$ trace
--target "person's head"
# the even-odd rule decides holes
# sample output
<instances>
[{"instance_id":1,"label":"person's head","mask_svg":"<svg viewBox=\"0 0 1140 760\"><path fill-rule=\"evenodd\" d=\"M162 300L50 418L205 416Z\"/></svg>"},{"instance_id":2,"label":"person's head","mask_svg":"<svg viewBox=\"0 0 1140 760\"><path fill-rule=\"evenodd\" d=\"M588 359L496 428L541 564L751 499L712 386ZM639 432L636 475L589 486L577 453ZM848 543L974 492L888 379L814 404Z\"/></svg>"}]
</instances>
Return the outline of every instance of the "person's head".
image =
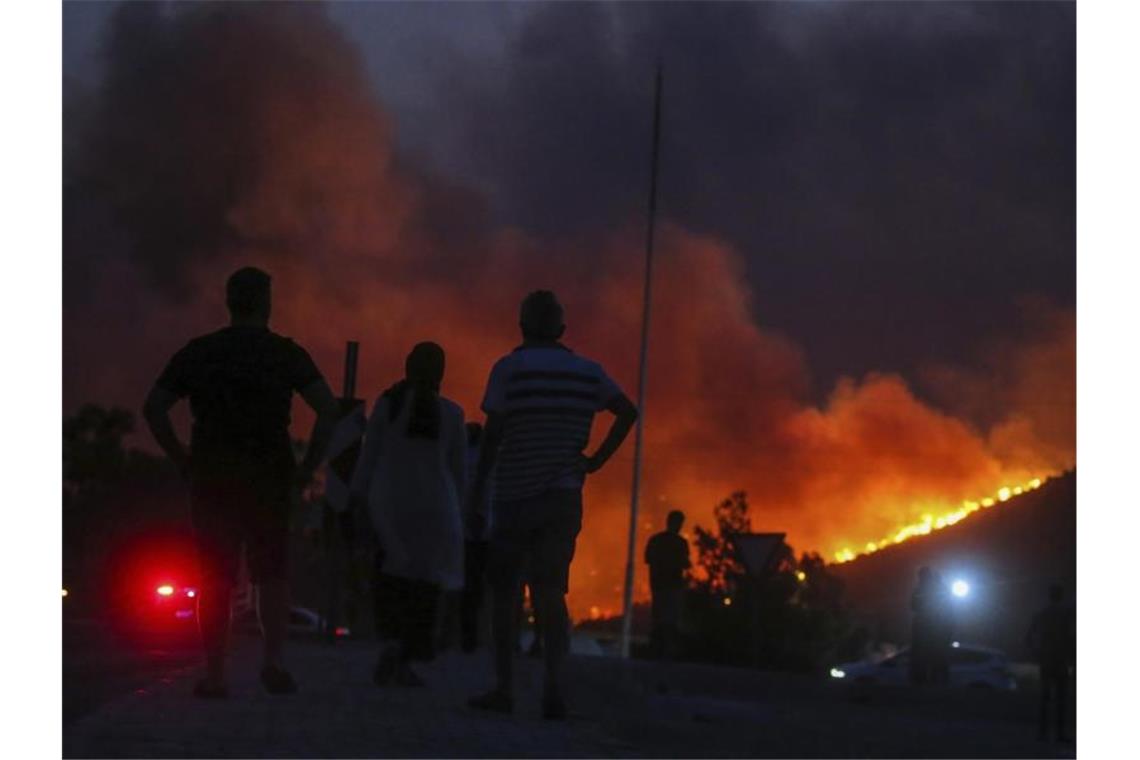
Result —
<instances>
[{"instance_id":1,"label":"person's head","mask_svg":"<svg viewBox=\"0 0 1140 760\"><path fill-rule=\"evenodd\" d=\"M1062 585L1058 583L1053 583L1049 589L1049 600L1053 603L1058 603L1062 601L1064 597L1064 589Z\"/></svg>"},{"instance_id":2,"label":"person's head","mask_svg":"<svg viewBox=\"0 0 1140 760\"><path fill-rule=\"evenodd\" d=\"M679 510L672 510L667 517L667 527L670 532L679 533L683 525L685 517L684 513Z\"/></svg>"},{"instance_id":3,"label":"person's head","mask_svg":"<svg viewBox=\"0 0 1140 760\"><path fill-rule=\"evenodd\" d=\"M563 308L554 293L548 290L536 290L527 295L522 302L520 310L520 327L525 341L556 341L561 338L565 330Z\"/></svg>"},{"instance_id":4,"label":"person's head","mask_svg":"<svg viewBox=\"0 0 1140 760\"><path fill-rule=\"evenodd\" d=\"M433 342L422 342L415 345L406 358L405 367L405 377L407 381L417 388L424 388L438 391L444 374L445 362L445 355L443 349L437 344Z\"/></svg>"},{"instance_id":5,"label":"person's head","mask_svg":"<svg viewBox=\"0 0 1140 760\"><path fill-rule=\"evenodd\" d=\"M468 446L473 447L478 446L480 443L483 431L483 426L477 422L468 422L466 425L467 440Z\"/></svg>"},{"instance_id":6,"label":"person's head","mask_svg":"<svg viewBox=\"0 0 1140 760\"><path fill-rule=\"evenodd\" d=\"M263 270L253 267L244 267L231 274L226 283L226 304L231 316L231 322L238 323L268 324L271 308L271 276Z\"/></svg>"}]
</instances>

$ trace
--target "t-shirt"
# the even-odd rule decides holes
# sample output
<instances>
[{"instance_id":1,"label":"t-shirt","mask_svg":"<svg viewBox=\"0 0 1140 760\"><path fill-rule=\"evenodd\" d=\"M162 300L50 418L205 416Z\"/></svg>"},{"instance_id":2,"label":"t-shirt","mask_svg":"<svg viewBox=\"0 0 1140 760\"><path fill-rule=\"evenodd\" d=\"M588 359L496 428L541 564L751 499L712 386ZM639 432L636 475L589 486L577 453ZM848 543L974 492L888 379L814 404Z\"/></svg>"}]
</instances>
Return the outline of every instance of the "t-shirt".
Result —
<instances>
[{"instance_id":1,"label":"t-shirt","mask_svg":"<svg viewBox=\"0 0 1140 760\"><path fill-rule=\"evenodd\" d=\"M485 414L504 414L504 430L498 453L494 478L494 497L496 501L511 501L539 495L547 490L580 490L583 485L584 476L575 470L576 461L587 445L594 416L623 392L597 362L576 354L560 344L525 344L499 360L492 369L482 404Z\"/></svg>"},{"instance_id":2,"label":"t-shirt","mask_svg":"<svg viewBox=\"0 0 1140 760\"><path fill-rule=\"evenodd\" d=\"M645 560L649 566L651 587L659 587L682 586L684 581L684 570L690 567L689 550L688 543L684 537L670 531L663 531L652 536L646 545Z\"/></svg>"},{"instance_id":3,"label":"t-shirt","mask_svg":"<svg viewBox=\"0 0 1140 760\"><path fill-rule=\"evenodd\" d=\"M196 470L202 465L217 461L237 466L271 463L293 463L289 434L292 394L321 379L321 374L307 352L292 340L274 333L266 328L231 326L192 340L173 356L158 380L156 385L182 398L188 398L193 418L191 456Z\"/></svg>"}]
</instances>

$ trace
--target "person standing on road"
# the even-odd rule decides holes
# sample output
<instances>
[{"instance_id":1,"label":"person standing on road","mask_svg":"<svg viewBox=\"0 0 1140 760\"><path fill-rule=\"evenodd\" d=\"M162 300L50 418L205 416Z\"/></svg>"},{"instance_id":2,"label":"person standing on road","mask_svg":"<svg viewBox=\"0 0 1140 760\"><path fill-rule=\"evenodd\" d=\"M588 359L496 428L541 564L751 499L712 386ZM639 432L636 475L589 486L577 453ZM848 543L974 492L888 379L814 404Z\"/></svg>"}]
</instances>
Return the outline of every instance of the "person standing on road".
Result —
<instances>
[{"instance_id":1,"label":"person standing on road","mask_svg":"<svg viewBox=\"0 0 1140 760\"><path fill-rule=\"evenodd\" d=\"M465 490L467 497L465 505L464 583L461 606L461 645L463 652L471 653L478 647L480 615L482 610L486 580L485 574L488 548L487 531L490 514L488 494L484 493L479 503L475 503L471 497L471 487L478 460L484 426L477 422L468 422L466 426L467 436L467 482Z\"/></svg>"},{"instance_id":2,"label":"person standing on road","mask_svg":"<svg viewBox=\"0 0 1140 760\"><path fill-rule=\"evenodd\" d=\"M145 400L144 416L155 439L189 482L193 526L203 579L198 599L198 619L206 660L206 676L193 688L196 696L207 698L227 697L225 661L230 621L230 604L243 546L252 582L258 586L257 605L264 638L263 684L270 693L291 693L298 687L281 660L289 613L288 530L292 494L310 481L323 456L339 412L334 396L307 352L292 340L269 331L271 277L259 268L240 268L225 283L230 326L192 340L171 359ZM299 467L294 458L289 434L292 394L296 391L317 414L307 450ZM193 427L189 453L176 435L168 412L181 398L189 398Z\"/></svg>"},{"instance_id":3,"label":"person standing on road","mask_svg":"<svg viewBox=\"0 0 1140 760\"><path fill-rule=\"evenodd\" d=\"M936 575L931 568L924 566L918 571L918 581L911 597L912 623L910 653L910 679L912 684L926 684L931 680L936 621Z\"/></svg>"},{"instance_id":4,"label":"person standing on road","mask_svg":"<svg viewBox=\"0 0 1140 760\"><path fill-rule=\"evenodd\" d=\"M559 342L565 330L562 306L552 292L541 290L530 293L522 302L519 319L524 343L494 364L481 406L488 418L472 493L483 494L494 467L493 524L488 570L493 584L493 620L497 684L492 691L468 700L471 707L502 712L513 711L512 661L517 640L516 615L521 578L525 577L533 591L537 617L543 622L545 677L542 710L545 719L564 719L566 708L561 687L561 668L569 647L569 621L565 601L571 564L582 519L582 490L586 475L598 471L621 445L637 418L637 409L598 363L578 355ZM616 415L607 436L593 455L584 455L594 416L604 409Z\"/></svg>"},{"instance_id":5,"label":"person standing on road","mask_svg":"<svg viewBox=\"0 0 1140 760\"><path fill-rule=\"evenodd\" d=\"M685 571L690 567L689 544L680 533L685 517L684 513L678 510L672 510L667 517L667 529L652 536L647 543L644 558L650 569L650 582L652 602L652 620L651 643L652 649L659 657L670 659L675 656L682 602L685 583Z\"/></svg>"},{"instance_id":6,"label":"person standing on road","mask_svg":"<svg viewBox=\"0 0 1140 760\"><path fill-rule=\"evenodd\" d=\"M463 588L463 533L461 502L465 484L466 436L462 407L439 394L446 361L442 347L427 341L414 346L405 363L405 378L387 389L375 403L367 428L362 452L349 489L354 511L366 504L379 543L377 593L386 614L380 636L386 641L372 675L379 686L394 680L401 686L418 686L423 682L411 668L411 661L434 658L436 622L442 591Z\"/></svg>"},{"instance_id":7,"label":"person standing on road","mask_svg":"<svg viewBox=\"0 0 1140 760\"><path fill-rule=\"evenodd\" d=\"M1048 709L1051 699L1055 704L1055 731L1057 742L1070 742L1067 730L1070 668L1074 660L1075 644L1075 616L1071 608L1064 603L1064 589L1056 584L1049 589L1049 604L1035 615L1026 636L1026 644L1038 663L1040 677L1039 738L1047 741L1049 731Z\"/></svg>"}]
</instances>

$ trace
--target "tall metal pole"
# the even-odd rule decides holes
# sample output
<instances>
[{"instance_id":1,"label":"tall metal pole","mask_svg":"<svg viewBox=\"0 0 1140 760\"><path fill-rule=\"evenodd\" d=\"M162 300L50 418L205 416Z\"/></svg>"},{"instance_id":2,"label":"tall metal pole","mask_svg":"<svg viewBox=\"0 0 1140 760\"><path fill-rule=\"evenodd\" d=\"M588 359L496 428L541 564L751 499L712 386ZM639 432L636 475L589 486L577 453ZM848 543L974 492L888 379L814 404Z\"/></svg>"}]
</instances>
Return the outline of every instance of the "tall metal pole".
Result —
<instances>
[{"instance_id":1,"label":"tall metal pole","mask_svg":"<svg viewBox=\"0 0 1140 760\"><path fill-rule=\"evenodd\" d=\"M646 256L637 402L639 413L636 424L631 496L630 518L623 600L623 615L621 645L621 658L629 658L632 623L632 607L641 467L645 413L644 401L645 397L648 338L650 319L652 271L656 207L662 87L662 71L659 63L656 70L648 211L646 246Z\"/></svg>"}]
</instances>

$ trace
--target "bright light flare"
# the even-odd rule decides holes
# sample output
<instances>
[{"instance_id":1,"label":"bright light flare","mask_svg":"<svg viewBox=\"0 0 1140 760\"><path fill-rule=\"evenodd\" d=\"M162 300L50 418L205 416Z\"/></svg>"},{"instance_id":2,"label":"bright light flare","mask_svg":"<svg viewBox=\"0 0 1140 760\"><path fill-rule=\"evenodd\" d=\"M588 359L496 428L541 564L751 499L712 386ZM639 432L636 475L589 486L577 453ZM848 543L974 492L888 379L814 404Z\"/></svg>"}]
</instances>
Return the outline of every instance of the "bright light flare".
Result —
<instances>
[{"instance_id":1,"label":"bright light flare","mask_svg":"<svg viewBox=\"0 0 1140 760\"><path fill-rule=\"evenodd\" d=\"M832 678L840 679L845 678L846 674L844 671L838 668L830 668L830 674Z\"/></svg>"},{"instance_id":2,"label":"bright light flare","mask_svg":"<svg viewBox=\"0 0 1140 760\"><path fill-rule=\"evenodd\" d=\"M732 601L731 597L725 597L723 600L723 605L726 606L730 606L732 605Z\"/></svg>"},{"instance_id":3,"label":"bright light flare","mask_svg":"<svg viewBox=\"0 0 1140 760\"><path fill-rule=\"evenodd\" d=\"M166 584L168 585L161 585L156 588L156 593L160 596L168 597L174 594L174 590L173 586Z\"/></svg>"},{"instance_id":4,"label":"bright light flare","mask_svg":"<svg viewBox=\"0 0 1140 760\"><path fill-rule=\"evenodd\" d=\"M953 595L959 598L965 598L970 592L970 584L964 580L958 579L953 582L951 589Z\"/></svg>"},{"instance_id":5,"label":"bright light flare","mask_svg":"<svg viewBox=\"0 0 1140 760\"><path fill-rule=\"evenodd\" d=\"M62 597L65 598L70 594L66 588L62 588Z\"/></svg>"}]
</instances>

